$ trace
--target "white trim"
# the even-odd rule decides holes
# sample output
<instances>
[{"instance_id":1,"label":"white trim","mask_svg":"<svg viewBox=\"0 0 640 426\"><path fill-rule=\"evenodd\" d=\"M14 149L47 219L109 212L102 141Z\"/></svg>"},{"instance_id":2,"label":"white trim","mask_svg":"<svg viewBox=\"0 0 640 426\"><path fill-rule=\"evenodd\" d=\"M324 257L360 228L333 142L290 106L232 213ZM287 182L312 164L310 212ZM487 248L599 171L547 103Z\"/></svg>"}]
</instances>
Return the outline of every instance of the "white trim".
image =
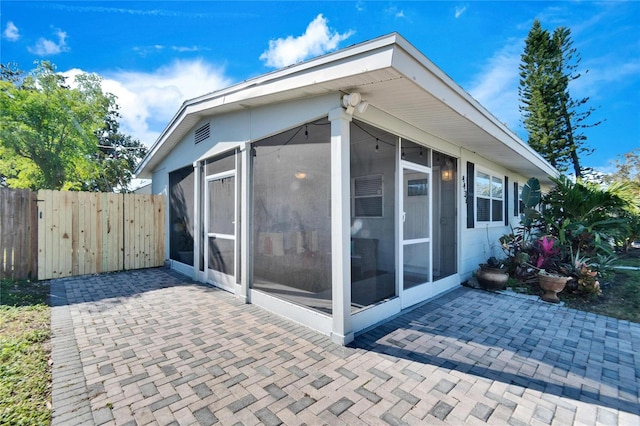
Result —
<instances>
[{"instance_id":1,"label":"white trim","mask_svg":"<svg viewBox=\"0 0 640 426\"><path fill-rule=\"evenodd\" d=\"M505 181L505 175L496 172L488 168L476 165L474 171L474 192L473 196L474 210L474 228L499 227L504 226L505 220L505 191L510 189L506 188ZM489 176L489 187L490 195L488 198L483 196L480 198L489 200L490 211L489 209L490 221L482 221L478 219L478 206L477 202L478 196L478 185L477 180L478 172ZM491 193L493 181L494 177L500 179L502 186L502 206L500 210L502 216L500 220L492 220L493 214L493 208L492 201L499 199L493 197Z\"/></svg>"},{"instance_id":2,"label":"white trim","mask_svg":"<svg viewBox=\"0 0 640 426\"><path fill-rule=\"evenodd\" d=\"M238 226L238 213L237 209L238 193L237 188L236 169L214 174L205 177L204 184L204 207L203 211L204 219L205 240L203 250L205 281L230 292L235 293L236 288L235 283L236 281L238 264L237 257L237 245L236 238ZM210 204L209 183L231 177L234 177L234 235L214 233L209 231L209 210ZM219 238L224 240L233 241L234 250L233 274L226 274L213 270L209 270L209 237ZM235 166L237 170L237 164Z\"/></svg>"},{"instance_id":3,"label":"white trim","mask_svg":"<svg viewBox=\"0 0 640 426\"><path fill-rule=\"evenodd\" d=\"M261 291L254 289L250 289L250 297L251 303L283 317L303 325L328 336L332 335L332 326L333 322L332 317L314 310L293 303L281 298L275 297Z\"/></svg>"},{"instance_id":4,"label":"white trim","mask_svg":"<svg viewBox=\"0 0 640 426\"><path fill-rule=\"evenodd\" d=\"M400 159L399 164L399 175L397 187L397 197L399 208L399 215L397 216L398 228L398 244L397 248L399 261L397 265L397 272L399 284L399 293L402 308L406 308L429 298L431 292L430 288L433 282L433 245L431 236L433 227L433 210L432 187L433 183L432 168ZM404 180L404 174L405 170L413 171L426 174L428 179L428 224L429 236L424 238L404 239L404 193L405 189ZM405 290L404 287L404 248L406 246L427 243L429 247L428 252L428 261L427 282ZM401 152L402 148L401 143L398 146L397 156L401 159Z\"/></svg>"},{"instance_id":5,"label":"white trim","mask_svg":"<svg viewBox=\"0 0 640 426\"><path fill-rule=\"evenodd\" d=\"M194 241L194 246L193 251L194 255L193 264L193 274L191 275L195 280L202 281L206 280L206 275L205 271L200 271L199 267L201 247L200 246L201 242L202 228L201 207L201 189L202 165L200 161L193 162L194 170L194 226L192 234Z\"/></svg>"},{"instance_id":6,"label":"white trim","mask_svg":"<svg viewBox=\"0 0 640 426\"><path fill-rule=\"evenodd\" d=\"M219 142L198 158L197 161L204 161L213 157L236 150L242 150L246 146L246 142L240 142L232 144L230 143L225 143Z\"/></svg>"},{"instance_id":7,"label":"white trim","mask_svg":"<svg viewBox=\"0 0 640 426\"><path fill-rule=\"evenodd\" d=\"M402 307L401 302L399 297L395 297L390 300L385 301L381 303L369 306L352 314L352 325L353 329L356 334L361 331L380 323L389 320L389 318L401 312Z\"/></svg>"},{"instance_id":8,"label":"white trim","mask_svg":"<svg viewBox=\"0 0 640 426\"><path fill-rule=\"evenodd\" d=\"M192 266L172 259L168 259L170 260L170 268L186 276L193 277L195 268Z\"/></svg>"},{"instance_id":9,"label":"white trim","mask_svg":"<svg viewBox=\"0 0 640 426\"><path fill-rule=\"evenodd\" d=\"M240 190L240 212L239 214L240 222L240 290L236 294L246 302L250 302L250 296L249 285L252 281L252 277L250 277L250 271L252 270L251 247L250 248L252 227L250 222L252 218L251 205L251 155L251 146L244 143L241 145L239 157L241 167Z\"/></svg>"},{"instance_id":10,"label":"white trim","mask_svg":"<svg viewBox=\"0 0 640 426\"><path fill-rule=\"evenodd\" d=\"M350 240L351 232L350 197L350 125L352 117L341 108L337 108L330 111L328 117L331 124L331 242L332 264L332 309L333 317L332 340L340 344L347 344L354 339L351 323L351 247Z\"/></svg>"}]
</instances>

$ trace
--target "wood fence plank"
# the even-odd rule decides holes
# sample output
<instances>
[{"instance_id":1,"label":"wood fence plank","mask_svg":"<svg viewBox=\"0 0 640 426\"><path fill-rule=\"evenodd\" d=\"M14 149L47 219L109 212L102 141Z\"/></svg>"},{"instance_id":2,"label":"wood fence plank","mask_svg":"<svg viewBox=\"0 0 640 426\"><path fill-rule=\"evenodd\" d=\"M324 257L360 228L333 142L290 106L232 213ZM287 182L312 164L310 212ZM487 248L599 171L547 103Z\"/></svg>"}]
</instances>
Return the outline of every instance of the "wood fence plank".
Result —
<instances>
[{"instance_id":1,"label":"wood fence plank","mask_svg":"<svg viewBox=\"0 0 640 426\"><path fill-rule=\"evenodd\" d=\"M44 276L45 270L44 253L46 240L45 237L44 209L45 206L43 202L44 191L38 191L37 196L37 207L38 213L37 217L38 221L37 229L38 239L38 264L37 275L39 280L45 279Z\"/></svg>"},{"instance_id":2,"label":"wood fence plank","mask_svg":"<svg viewBox=\"0 0 640 426\"><path fill-rule=\"evenodd\" d=\"M30 241L30 249L29 260L30 270L28 278L33 279L37 279L38 263L38 216L37 197L37 193L30 192L29 196L30 198L30 215L29 213L30 221L29 229Z\"/></svg>"},{"instance_id":3,"label":"wood fence plank","mask_svg":"<svg viewBox=\"0 0 640 426\"><path fill-rule=\"evenodd\" d=\"M11 203L15 207L9 210L9 216L11 231L8 236L10 241L8 242L9 252L7 258L7 268L12 278L15 277L16 269L18 263L17 259L20 254L20 245L16 233L19 229L19 216L23 207L21 203L20 191L12 191L10 197Z\"/></svg>"},{"instance_id":4,"label":"wood fence plank","mask_svg":"<svg viewBox=\"0 0 640 426\"><path fill-rule=\"evenodd\" d=\"M77 192L70 193L72 210L67 213L71 218L71 229L72 233L71 238L71 246L72 250L71 269L72 267L71 275L76 276L80 275L80 262L79 264L81 246L79 218L79 193Z\"/></svg>"},{"instance_id":5,"label":"wood fence plank","mask_svg":"<svg viewBox=\"0 0 640 426\"><path fill-rule=\"evenodd\" d=\"M3 191L3 197L1 206L2 208L2 249L0 250L2 271L1 275L10 279L13 275L12 261L13 251L12 233L11 231L13 224L12 215L14 210L12 206L14 198L13 191Z\"/></svg>"},{"instance_id":6,"label":"wood fence plank","mask_svg":"<svg viewBox=\"0 0 640 426\"><path fill-rule=\"evenodd\" d=\"M125 234L126 260L125 269L134 269L135 259L135 239L134 241L135 234L134 230L135 222L135 201L133 197L126 197L124 204L126 210L125 217Z\"/></svg>"},{"instance_id":7,"label":"wood fence plank","mask_svg":"<svg viewBox=\"0 0 640 426\"><path fill-rule=\"evenodd\" d=\"M62 257L58 248L60 247L62 236L60 231L61 229L61 208L62 202L61 198L57 192L51 192L53 202L52 217L52 221L51 225L52 229L52 248L49 252L48 256L52 258L52 273L55 278L60 276L62 268Z\"/></svg>"},{"instance_id":8,"label":"wood fence plank","mask_svg":"<svg viewBox=\"0 0 640 426\"><path fill-rule=\"evenodd\" d=\"M43 203L45 207L45 211L44 215L45 221L45 230L46 238L44 250L45 268L44 274L46 279L54 278L54 259L52 254L54 245L53 246L54 236L54 223L55 201L52 197L52 190L46 190L42 192L45 194Z\"/></svg>"},{"instance_id":9,"label":"wood fence plank","mask_svg":"<svg viewBox=\"0 0 640 426\"><path fill-rule=\"evenodd\" d=\"M112 193L108 194L109 204L108 220L107 225L108 249L108 271L117 271L121 269L120 254L120 242L121 238L119 230L119 224L122 220L122 217L120 213L121 198L119 194Z\"/></svg>"},{"instance_id":10,"label":"wood fence plank","mask_svg":"<svg viewBox=\"0 0 640 426\"><path fill-rule=\"evenodd\" d=\"M88 254L87 215L87 211L86 205L88 201L88 198L85 193L80 193L78 196L78 208L77 212L78 224L78 275L85 275L87 270L86 266L87 262Z\"/></svg>"},{"instance_id":11,"label":"wood fence plank","mask_svg":"<svg viewBox=\"0 0 640 426\"><path fill-rule=\"evenodd\" d=\"M60 235L61 241L59 253L61 257L60 277L65 277L72 276L72 265L73 255L72 238L73 234L72 225L72 214L70 214L73 208L72 194L68 191L63 191L61 194L60 223Z\"/></svg>"},{"instance_id":12,"label":"wood fence plank","mask_svg":"<svg viewBox=\"0 0 640 426\"><path fill-rule=\"evenodd\" d=\"M144 209L143 198L137 195L134 198L136 206L136 226L135 228L136 232L135 236L136 256L135 263L134 265L136 269L142 268L143 262L142 263L143 258L144 242L144 215L143 213Z\"/></svg>"},{"instance_id":13,"label":"wood fence plank","mask_svg":"<svg viewBox=\"0 0 640 426\"><path fill-rule=\"evenodd\" d=\"M0 208L2 209L0 212L0 242L2 243L0 246L0 278L10 277L10 272L6 266L6 258L9 251L9 246L7 232L9 219L8 214L10 207L9 199L10 195L10 191L1 190L0 193Z\"/></svg>"},{"instance_id":14,"label":"wood fence plank","mask_svg":"<svg viewBox=\"0 0 640 426\"><path fill-rule=\"evenodd\" d=\"M162 266L165 258L164 248L165 242L165 196L154 196L155 206L155 262L154 266Z\"/></svg>"},{"instance_id":15,"label":"wood fence plank","mask_svg":"<svg viewBox=\"0 0 640 426\"><path fill-rule=\"evenodd\" d=\"M151 234L153 231L153 211L151 203L151 195L143 195L144 199L144 216L145 220L144 227L144 258L143 267L148 268L151 266Z\"/></svg>"}]
</instances>

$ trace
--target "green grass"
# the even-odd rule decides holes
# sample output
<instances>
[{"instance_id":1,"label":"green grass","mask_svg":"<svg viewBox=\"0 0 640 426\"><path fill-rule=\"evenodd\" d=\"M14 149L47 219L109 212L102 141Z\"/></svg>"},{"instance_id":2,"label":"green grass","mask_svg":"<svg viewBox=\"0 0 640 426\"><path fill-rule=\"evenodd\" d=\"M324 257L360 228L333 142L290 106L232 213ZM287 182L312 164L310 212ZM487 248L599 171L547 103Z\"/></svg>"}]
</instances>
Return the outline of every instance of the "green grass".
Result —
<instances>
[{"instance_id":1,"label":"green grass","mask_svg":"<svg viewBox=\"0 0 640 426\"><path fill-rule=\"evenodd\" d=\"M600 280L602 295L598 297L582 297L561 293L560 297L569 307L629 321L640 323L640 270L616 269L606 274L605 278ZM622 253L616 261L614 265L640 268L640 249L632 249L625 253Z\"/></svg>"},{"instance_id":2,"label":"green grass","mask_svg":"<svg viewBox=\"0 0 640 426\"><path fill-rule=\"evenodd\" d=\"M586 298L560 294L560 297L569 307L629 321L640 323L640 271L626 270L616 270L608 280L609 282L601 283L602 295L596 298Z\"/></svg>"},{"instance_id":3,"label":"green grass","mask_svg":"<svg viewBox=\"0 0 640 426\"><path fill-rule=\"evenodd\" d=\"M50 309L47 303L49 290L47 285L23 281L17 282L2 279L0 283L0 424L23 425L46 425L51 423L51 376L49 364L50 350Z\"/></svg>"}]
</instances>

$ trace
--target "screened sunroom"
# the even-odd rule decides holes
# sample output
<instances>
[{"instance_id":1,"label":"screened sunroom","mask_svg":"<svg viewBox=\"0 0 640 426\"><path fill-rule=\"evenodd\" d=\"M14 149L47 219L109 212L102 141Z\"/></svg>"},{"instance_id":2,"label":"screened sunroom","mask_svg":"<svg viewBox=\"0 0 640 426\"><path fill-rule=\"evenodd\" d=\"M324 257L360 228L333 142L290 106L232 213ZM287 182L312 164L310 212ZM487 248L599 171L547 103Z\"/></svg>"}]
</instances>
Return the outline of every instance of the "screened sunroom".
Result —
<instances>
[{"instance_id":1,"label":"screened sunroom","mask_svg":"<svg viewBox=\"0 0 640 426\"><path fill-rule=\"evenodd\" d=\"M518 184L533 175L543 179L554 170L401 37L395 33L186 102L139 166L139 175L153 178L153 192L167 194L167 257L172 268L323 333L346 345L355 334L408 308L454 288L470 276L489 248L486 242L504 232L517 217ZM485 194L487 175L490 194Z\"/></svg>"}]
</instances>

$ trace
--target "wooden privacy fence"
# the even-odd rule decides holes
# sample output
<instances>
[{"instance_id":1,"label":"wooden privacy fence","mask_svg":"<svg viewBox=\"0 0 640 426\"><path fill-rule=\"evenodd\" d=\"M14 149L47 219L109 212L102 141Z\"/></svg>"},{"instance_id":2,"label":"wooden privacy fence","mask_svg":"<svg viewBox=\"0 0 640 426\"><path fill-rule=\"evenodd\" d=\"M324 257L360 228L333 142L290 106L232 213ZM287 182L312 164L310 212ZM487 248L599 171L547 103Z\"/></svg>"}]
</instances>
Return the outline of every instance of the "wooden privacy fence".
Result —
<instances>
[{"instance_id":1,"label":"wooden privacy fence","mask_svg":"<svg viewBox=\"0 0 640 426\"><path fill-rule=\"evenodd\" d=\"M13 278L17 279L30 278L35 278L37 270L37 213L36 194L28 190L19 189L0 188L0 278Z\"/></svg>"},{"instance_id":2,"label":"wooden privacy fence","mask_svg":"<svg viewBox=\"0 0 640 426\"><path fill-rule=\"evenodd\" d=\"M29 191L0 188L0 277L48 279L88 274L161 266L164 261L164 240L165 196L155 195L76 192L41 190L37 194Z\"/></svg>"},{"instance_id":3,"label":"wooden privacy fence","mask_svg":"<svg viewBox=\"0 0 640 426\"><path fill-rule=\"evenodd\" d=\"M76 192L42 190L38 192L38 279L46 279L87 274L161 266L164 261L164 196L153 195Z\"/></svg>"}]
</instances>

